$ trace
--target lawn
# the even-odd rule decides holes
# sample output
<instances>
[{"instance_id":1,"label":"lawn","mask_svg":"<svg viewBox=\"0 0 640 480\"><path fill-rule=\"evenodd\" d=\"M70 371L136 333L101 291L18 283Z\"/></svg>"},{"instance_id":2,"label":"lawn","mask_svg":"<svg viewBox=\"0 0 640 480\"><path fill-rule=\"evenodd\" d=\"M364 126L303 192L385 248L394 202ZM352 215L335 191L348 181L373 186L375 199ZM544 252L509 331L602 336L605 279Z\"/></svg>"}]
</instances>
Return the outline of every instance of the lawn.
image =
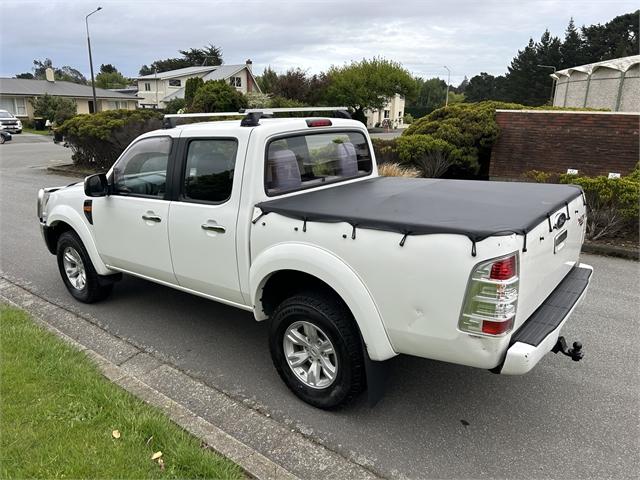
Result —
<instances>
[{"instance_id":1,"label":"lawn","mask_svg":"<svg viewBox=\"0 0 640 480\"><path fill-rule=\"evenodd\" d=\"M38 130L31 128L23 127L23 132L42 135L52 136L52 133L48 130Z\"/></svg>"},{"instance_id":2,"label":"lawn","mask_svg":"<svg viewBox=\"0 0 640 480\"><path fill-rule=\"evenodd\" d=\"M244 478L243 473L238 466L209 450L202 448L199 441L170 421L166 416L105 379L86 356L34 324L26 313L0 304L0 445L0 478ZM151 459L153 454L162 451L161 462Z\"/></svg>"}]
</instances>

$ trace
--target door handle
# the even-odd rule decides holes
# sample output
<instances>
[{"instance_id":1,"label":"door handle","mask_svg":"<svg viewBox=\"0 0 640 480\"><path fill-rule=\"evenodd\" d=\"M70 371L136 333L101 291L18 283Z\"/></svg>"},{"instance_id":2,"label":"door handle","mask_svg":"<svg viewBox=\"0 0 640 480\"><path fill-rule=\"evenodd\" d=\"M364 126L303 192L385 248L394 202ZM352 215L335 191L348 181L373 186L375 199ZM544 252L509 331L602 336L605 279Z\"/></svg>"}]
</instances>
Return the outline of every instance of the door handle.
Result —
<instances>
[{"instance_id":1,"label":"door handle","mask_svg":"<svg viewBox=\"0 0 640 480\"><path fill-rule=\"evenodd\" d=\"M222 226L218 225L202 224L201 227L204 230L209 231L213 231L222 234L226 232L226 228Z\"/></svg>"},{"instance_id":2,"label":"door handle","mask_svg":"<svg viewBox=\"0 0 640 480\"><path fill-rule=\"evenodd\" d=\"M142 215L142 219L146 221L150 221L158 223L161 222L161 218L157 216L153 215Z\"/></svg>"}]
</instances>

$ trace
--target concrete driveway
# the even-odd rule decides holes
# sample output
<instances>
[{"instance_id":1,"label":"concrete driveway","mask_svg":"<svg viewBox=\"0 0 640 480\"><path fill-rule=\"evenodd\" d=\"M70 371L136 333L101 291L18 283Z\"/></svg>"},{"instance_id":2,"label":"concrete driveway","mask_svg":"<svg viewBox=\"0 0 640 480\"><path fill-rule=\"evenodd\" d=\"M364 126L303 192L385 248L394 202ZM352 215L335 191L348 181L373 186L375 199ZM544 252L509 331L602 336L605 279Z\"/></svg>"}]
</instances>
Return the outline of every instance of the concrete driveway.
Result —
<instances>
[{"instance_id":1,"label":"concrete driveway","mask_svg":"<svg viewBox=\"0 0 640 480\"><path fill-rule=\"evenodd\" d=\"M54 257L48 253L40 237L34 209L37 187L69 184L73 179L46 174L45 165L70 158L69 150L52 144L0 145L0 270L45 298L87 313L104 329L170 359L174 366L235 398L251 400L283 424L294 426L314 440L388 478L604 478L636 478L640 461L639 391L640 270L637 262L585 255L582 260L596 268L592 288L563 332L569 340L580 339L584 343L585 359L580 364L550 353L533 372L521 377L498 376L484 371L411 357L393 359L387 395L373 410L362 400L343 410L331 413L317 410L296 399L280 381L269 359L266 323L256 323L250 314L128 276L115 288L113 296L102 304L79 305L68 295L58 275ZM255 439L255 448L260 448L260 439Z\"/></svg>"}]
</instances>

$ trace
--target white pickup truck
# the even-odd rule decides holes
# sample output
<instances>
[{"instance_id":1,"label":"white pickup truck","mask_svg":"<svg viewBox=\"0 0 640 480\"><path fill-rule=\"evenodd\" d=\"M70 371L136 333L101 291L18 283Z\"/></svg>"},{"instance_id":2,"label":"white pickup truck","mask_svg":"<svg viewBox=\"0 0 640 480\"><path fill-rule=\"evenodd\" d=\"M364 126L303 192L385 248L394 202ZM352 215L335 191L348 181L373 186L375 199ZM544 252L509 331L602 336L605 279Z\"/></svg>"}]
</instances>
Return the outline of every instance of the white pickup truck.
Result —
<instances>
[{"instance_id":1,"label":"white pickup truck","mask_svg":"<svg viewBox=\"0 0 640 480\"><path fill-rule=\"evenodd\" d=\"M300 399L320 408L333 408L346 402L365 389L380 391L380 364L401 353L485 369L502 374L525 374L549 352L560 352L577 361L582 357L582 346L577 341L569 348L559 332L587 290L593 268L578 261L585 230L585 200L580 187L565 185L379 177L367 128L342 114L329 118L270 118L269 112L248 111L244 119L174 126L175 116L167 116L168 128L144 134L131 143L108 172L67 187L41 189L38 194L38 216L47 248L56 255L61 276L71 295L85 303L106 297L123 272L252 312L257 321L270 319L269 340L273 364L286 384Z\"/></svg>"}]
</instances>

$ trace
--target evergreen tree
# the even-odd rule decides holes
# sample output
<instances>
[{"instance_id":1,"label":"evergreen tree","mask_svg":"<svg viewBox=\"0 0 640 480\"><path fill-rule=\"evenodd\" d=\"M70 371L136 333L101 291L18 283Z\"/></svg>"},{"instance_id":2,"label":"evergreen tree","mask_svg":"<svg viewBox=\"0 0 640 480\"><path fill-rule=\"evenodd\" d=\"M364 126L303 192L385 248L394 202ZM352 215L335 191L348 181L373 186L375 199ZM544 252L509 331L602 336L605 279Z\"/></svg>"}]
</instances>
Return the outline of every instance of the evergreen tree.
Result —
<instances>
[{"instance_id":1,"label":"evergreen tree","mask_svg":"<svg viewBox=\"0 0 640 480\"><path fill-rule=\"evenodd\" d=\"M561 62L558 69L568 68L581 65L586 63L584 55L584 40L578 30L575 26L573 18L571 18L566 30L564 40L560 48L561 58Z\"/></svg>"},{"instance_id":2,"label":"evergreen tree","mask_svg":"<svg viewBox=\"0 0 640 480\"><path fill-rule=\"evenodd\" d=\"M545 102L545 98L535 88L540 72L547 73L539 68L537 45L531 38L528 44L523 50L519 50L517 55L512 61L506 76L506 95L508 100L527 105L539 105Z\"/></svg>"},{"instance_id":3,"label":"evergreen tree","mask_svg":"<svg viewBox=\"0 0 640 480\"><path fill-rule=\"evenodd\" d=\"M582 26L582 32L585 42L585 54L587 63L591 63L601 61L638 54L639 44L639 23L640 9L635 12L619 16L604 25L598 24L586 27Z\"/></svg>"}]
</instances>

